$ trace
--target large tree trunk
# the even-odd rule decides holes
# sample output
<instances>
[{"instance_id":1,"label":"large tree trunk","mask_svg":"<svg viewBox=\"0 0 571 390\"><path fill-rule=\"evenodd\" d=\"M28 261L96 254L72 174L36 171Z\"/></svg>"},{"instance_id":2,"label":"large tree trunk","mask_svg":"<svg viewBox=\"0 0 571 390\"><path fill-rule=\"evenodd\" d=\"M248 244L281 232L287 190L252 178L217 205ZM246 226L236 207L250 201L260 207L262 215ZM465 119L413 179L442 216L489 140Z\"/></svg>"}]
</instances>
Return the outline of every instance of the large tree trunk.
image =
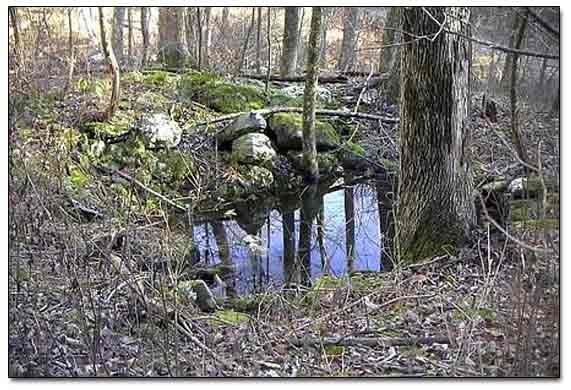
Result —
<instances>
[{"instance_id":1,"label":"large tree trunk","mask_svg":"<svg viewBox=\"0 0 571 390\"><path fill-rule=\"evenodd\" d=\"M357 31L359 27L359 19L360 9L357 7L345 7L344 18L343 36L339 59L337 65L337 70L344 71L350 70L354 64L356 40L357 36Z\"/></svg>"},{"instance_id":2,"label":"large tree trunk","mask_svg":"<svg viewBox=\"0 0 571 390\"><path fill-rule=\"evenodd\" d=\"M141 66L144 67L147 65L148 54L148 50L150 42L149 29L149 7L141 7L141 28L143 44L143 49Z\"/></svg>"},{"instance_id":3,"label":"large tree trunk","mask_svg":"<svg viewBox=\"0 0 571 390\"><path fill-rule=\"evenodd\" d=\"M315 127L315 104L316 92L318 85L318 77L319 69L318 64L320 31L321 19L321 7L313 7L312 11L311 28L307 51L306 77L306 81L304 93L303 120L303 158L305 173L305 178L310 182L318 181L319 173L317 158Z\"/></svg>"},{"instance_id":4,"label":"large tree trunk","mask_svg":"<svg viewBox=\"0 0 571 390\"><path fill-rule=\"evenodd\" d=\"M283 41L280 74L283 76L289 76L294 74L297 62L298 33L299 15L299 7L286 7L285 16Z\"/></svg>"},{"instance_id":5,"label":"large tree trunk","mask_svg":"<svg viewBox=\"0 0 571 390\"><path fill-rule=\"evenodd\" d=\"M107 112L108 119L112 117L118 108L120 92L120 72L110 40L108 38L105 26L103 7L99 7L99 20L101 39L102 46L105 58L112 74L112 93L110 103Z\"/></svg>"},{"instance_id":6,"label":"large tree trunk","mask_svg":"<svg viewBox=\"0 0 571 390\"><path fill-rule=\"evenodd\" d=\"M400 97L400 46L394 46L392 47L384 47L381 52L381 56L379 64L379 74L389 73L391 77L383 83L384 89L383 94L386 100L390 104L398 104ZM396 31L400 28L400 7L392 7L388 14L383 33L382 46L399 45L401 38L401 34Z\"/></svg>"},{"instance_id":7,"label":"large tree trunk","mask_svg":"<svg viewBox=\"0 0 571 390\"><path fill-rule=\"evenodd\" d=\"M159 55L163 64L169 67L182 67L184 62L184 46L182 42L183 21L182 8L176 7L160 7L159 16Z\"/></svg>"},{"instance_id":8,"label":"large tree trunk","mask_svg":"<svg viewBox=\"0 0 571 390\"><path fill-rule=\"evenodd\" d=\"M471 58L471 45L469 41L456 35L442 33L431 16L441 21L446 20L446 28L451 31L469 35L469 9L462 7L453 8L433 7L426 8L430 15L421 8L402 8L402 29L416 36L437 36L433 42L426 40L413 41L414 37L403 34L401 81L401 155L398 206L398 232L400 260L407 263L420 261L427 257L443 253L450 246L455 246L467 237L476 219L473 198L473 183L471 167L470 144L471 137L468 123Z\"/></svg>"},{"instance_id":9,"label":"large tree trunk","mask_svg":"<svg viewBox=\"0 0 571 390\"><path fill-rule=\"evenodd\" d=\"M121 64L123 60L123 53L124 49L123 38L124 40L123 34L125 18L126 11L126 7L114 7L113 22L112 39L112 43L115 56L118 63Z\"/></svg>"}]
</instances>

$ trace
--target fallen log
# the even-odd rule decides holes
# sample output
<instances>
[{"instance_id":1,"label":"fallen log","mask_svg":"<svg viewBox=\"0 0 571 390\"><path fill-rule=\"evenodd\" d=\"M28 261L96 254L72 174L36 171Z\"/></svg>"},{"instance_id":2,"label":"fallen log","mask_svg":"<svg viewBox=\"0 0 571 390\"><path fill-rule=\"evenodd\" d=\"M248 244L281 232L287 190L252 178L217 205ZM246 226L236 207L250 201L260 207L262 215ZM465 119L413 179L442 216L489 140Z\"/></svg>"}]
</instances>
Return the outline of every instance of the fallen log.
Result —
<instances>
[{"instance_id":1,"label":"fallen log","mask_svg":"<svg viewBox=\"0 0 571 390\"><path fill-rule=\"evenodd\" d=\"M386 123L399 123L401 119L358 112L318 109L315 111L318 116L337 116L347 118L356 118L368 120L379 121ZM276 107L272 108L252 111L261 115L265 115L288 112L303 113L303 108L293 107ZM204 126L229 120L232 120L247 112L240 112L238 113L228 114L209 120L197 123L194 127Z\"/></svg>"},{"instance_id":2,"label":"fallen log","mask_svg":"<svg viewBox=\"0 0 571 390\"><path fill-rule=\"evenodd\" d=\"M327 75L319 76L318 81L319 84L326 84L345 83L349 81L349 77L342 75L334 74L336 75ZM269 78L270 81L281 82L305 82L305 75L299 76L283 76L271 75ZM267 75L249 74L244 73L239 75L239 77L251 79L264 81L267 79Z\"/></svg>"},{"instance_id":3,"label":"fallen log","mask_svg":"<svg viewBox=\"0 0 571 390\"><path fill-rule=\"evenodd\" d=\"M422 337L396 337L392 338L380 337L327 337L323 338L311 337L293 338L289 340L290 344L297 347L312 346L368 346L372 347L377 346L396 346L421 345L440 344L450 344L451 342L447 336L441 335L436 336Z\"/></svg>"}]
</instances>

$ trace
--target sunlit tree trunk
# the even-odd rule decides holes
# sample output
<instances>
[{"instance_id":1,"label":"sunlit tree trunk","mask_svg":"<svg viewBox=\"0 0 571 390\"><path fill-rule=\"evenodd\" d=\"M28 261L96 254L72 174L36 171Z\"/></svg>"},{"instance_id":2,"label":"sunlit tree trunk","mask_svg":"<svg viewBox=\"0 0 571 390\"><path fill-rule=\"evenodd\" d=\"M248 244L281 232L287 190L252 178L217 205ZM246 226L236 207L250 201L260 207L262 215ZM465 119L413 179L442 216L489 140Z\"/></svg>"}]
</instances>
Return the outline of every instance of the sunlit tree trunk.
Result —
<instances>
[{"instance_id":1,"label":"sunlit tree trunk","mask_svg":"<svg viewBox=\"0 0 571 390\"><path fill-rule=\"evenodd\" d=\"M141 7L141 29L143 44L142 62L141 63L142 67L145 67L147 65L148 55L148 50L150 42L149 29L149 7Z\"/></svg>"},{"instance_id":2,"label":"sunlit tree trunk","mask_svg":"<svg viewBox=\"0 0 571 390\"><path fill-rule=\"evenodd\" d=\"M132 60L133 56L133 34L132 13L132 7L128 7L127 9L127 13L128 35L128 60L129 64Z\"/></svg>"},{"instance_id":3,"label":"sunlit tree trunk","mask_svg":"<svg viewBox=\"0 0 571 390\"><path fill-rule=\"evenodd\" d=\"M124 37L123 36L125 17L126 11L126 7L114 7L113 22L112 39L112 43L115 56L118 63L121 64L123 60L123 56L124 46L123 41Z\"/></svg>"},{"instance_id":4,"label":"sunlit tree trunk","mask_svg":"<svg viewBox=\"0 0 571 390\"><path fill-rule=\"evenodd\" d=\"M345 7L344 14L344 21L342 45L340 51L340 53L336 69L340 71L346 71L351 69L354 64L356 40L357 36L357 31L359 27L359 22L360 8L356 7Z\"/></svg>"},{"instance_id":5,"label":"sunlit tree trunk","mask_svg":"<svg viewBox=\"0 0 571 390\"><path fill-rule=\"evenodd\" d=\"M99 21L101 40L103 50L106 61L110 69L112 76L112 93L110 103L107 112L108 119L112 117L118 108L120 93L120 72L111 43L107 35L105 24L103 7L99 7Z\"/></svg>"},{"instance_id":6,"label":"sunlit tree trunk","mask_svg":"<svg viewBox=\"0 0 571 390\"><path fill-rule=\"evenodd\" d=\"M318 65L320 31L321 19L321 7L312 7L312 13L311 28L307 51L306 75L306 79L304 95L303 120L303 158L305 173L305 178L310 182L316 182L319 178L319 172L317 158L315 127L315 108L316 92L318 84L319 63Z\"/></svg>"},{"instance_id":7,"label":"sunlit tree trunk","mask_svg":"<svg viewBox=\"0 0 571 390\"><path fill-rule=\"evenodd\" d=\"M290 76L294 74L296 69L297 59L298 36L299 12L299 7L286 7L285 13L284 30L281 61L280 72L281 76Z\"/></svg>"},{"instance_id":8,"label":"sunlit tree trunk","mask_svg":"<svg viewBox=\"0 0 571 390\"><path fill-rule=\"evenodd\" d=\"M211 32L210 23L212 7L205 7L205 22L203 47L204 51L203 60L203 65L208 69L210 65L210 58L209 58L211 42Z\"/></svg>"},{"instance_id":9,"label":"sunlit tree trunk","mask_svg":"<svg viewBox=\"0 0 571 390\"><path fill-rule=\"evenodd\" d=\"M262 8L258 6L257 11L257 24L256 47L256 73L260 75L261 69L261 45L262 23Z\"/></svg>"},{"instance_id":10,"label":"sunlit tree trunk","mask_svg":"<svg viewBox=\"0 0 571 390\"><path fill-rule=\"evenodd\" d=\"M471 138L468 115L469 111L471 55L471 42L453 34L439 33L433 41L423 40L412 42L415 38L407 34L403 34L404 45L402 49L401 89L400 170L398 197L398 237L400 260L406 262L417 262L434 255L442 254L451 246L455 247L467 237L476 219L474 204L470 149ZM469 10L464 7L402 8L402 30L417 36L433 36L439 32L439 26L431 19L444 20L446 11L446 28L451 31L469 35Z\"/></svg>"},{"instance_id":11,"label":"sunlit tree trunk","mask_svg":"<svg viewBox=\"0 0 571 390\"><path fill-rule=\"evenodd\" d=\"M203 31L201 14L202 14L200 7L196 7L196 13L198 36L198 70L202 70L203 62Z\"/></svg>"},{"instance_id":12,"label":"sunlit tree trunk","mask_svg":"<svg viewBox=\"0 0 571 390\"><path fill-rule=\"evenodd\" d=\"M331 17L334 11L333 7L322 7L322 21L320 42L319 59L319 63L322 68L325 68L327 64L327 33Z\"/></svg>"}]
</instances>

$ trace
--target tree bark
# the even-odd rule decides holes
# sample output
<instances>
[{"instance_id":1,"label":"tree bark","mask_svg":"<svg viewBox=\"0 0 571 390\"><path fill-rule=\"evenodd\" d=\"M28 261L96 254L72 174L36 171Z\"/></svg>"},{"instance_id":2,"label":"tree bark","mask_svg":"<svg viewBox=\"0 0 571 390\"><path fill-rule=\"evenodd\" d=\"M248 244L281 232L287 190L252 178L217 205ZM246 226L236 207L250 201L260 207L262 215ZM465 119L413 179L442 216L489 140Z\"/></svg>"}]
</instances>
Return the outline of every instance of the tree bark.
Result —
<instances>
[{"instance_id":1,"label":"tree bark","mask_svg":"<svg viewBox=\"0 0 571 390\"><path fill-rule=\"evenodd\" d=\"M179 68L183 66L184 60L184 46L182 43L182 17L181 8L175 7L159 7L159 55L161 59L161 62L167 66Z\"/></svg>"},{"instance_id":2,"label":"tree bark","mask_svg":"<svg viewBox=\"0 0 571 390\"><path fill-rule=\"evenodd\" d=\"M285 15L283 40L281 61L280 72L281 76L289 76L294 74L296 69L297 59L298 36L299 12L299 7L286 7Z\"/></svg>"},{"instance_id":3,"label":"tree bark","mask_svg":"<svg viewBox=\"0 0 571 390\"><path fill-rule=\"evenodd\" d=\"M266 96L269 96L269 84L271 72L272 46L271 43L271 7L267 7L267 29L266 33L267 47L268 45L267 52L267 65L265 85L265 90Z\"/></svg>"},{"instance_id":4,"label":"tree bark","mask_svg":"<svg viewBox=\"0 0 571 390\"><path fill-rule=\"evenodd\" d=\"M284 212L282 214L283 253L284 279L285 284L287 285L293 282L293 278L295 271L295 219L293 211Z\"/></svg>"},{"instance_id":5,"label":"tree bark","mask_svg":"<svg viewBox=\"0 0 571 390\"><path fill-rule=\"evenodd\" d=\"M114 7L113 23L112 38L112 43L115 56L118 63L121 64L123 59L123 53L124 49L123 40L123 34L125 18L126 7Z\"/></svg>"},{"instance_id":6,"label":"tree bark","mask_svg":"<svg viewBox=\"0 0 571 390\"><path fill-rule=\"evenodd\" d=\"M148 25L149 27L149 7L141 7L141 28L143 44L143 49L141 66L144 67L147 65L148 55L148 50L150 42L149 30Z\"/></svg>"},{"instance_id":7,"label":"tree bark","mask_svg":"<svg viewBox=\"0 0 571 390\"><path fill-rule=\"evenodd\" d=\"M398 104L400 97L400 46L386 47L382 49L379 65L379 73L384 74L389 74L388 80L383 83L384 89L384 94L386 101L390 104ZM400 28L400 7L392 7L389 12L383 33L383 46L399 44L401 40L401 34L394 30Z\"/></svg>"},{"instance_id":8,"label":"tree bark","mask_svg":"<svg viewBox=\"0 0 571 390\"><path fill-rule=\"evenodd\" d=\"M344 23L342 44L339 58L336 69L340 71L345 71L349 70L353 67L355 55L354 51L356 45L357 31L359 27L359 19L360 9L357 7L345 7L344 18Z\"/></svg>"},{"instance_id":9,"label":"tree bark","mask_svg":"<svg viewBox=\"0 0 571 390\"><path fill-rule=\"evenodd\" d=\"M99 7L99 20L101 40L104 55L110 69L112 76L112 93L109 106L107 110L107 117L110 118L114 115L118 107L120 95L120 72L111 43L107 36L105 25L103 7Z\"/></svg>"},{"instance_id":10,"label":"tree bark","mask_svg":"<svg viewBox=\"0 0 571 390\"><path fill-rule=\"evenodd\" d=\"M399 262L414 263L441 253L448 247L457 245L467 238L476 219L473 198L473 185L470 150L471 135L468 122L471 57L471 42L457 35L440 33L434 40L419 40L413 43L413 37L403 33L404 45L402 49L401 89L400 172L398 195L398 228ZM433 36L439 32L439 27L422 8L404 8L402 12L402 29L417 36ZM427 11L438 20L446 20L447 29L469 35L469 9L462 7L428 7Z\"/></svg>"},{"instance_id":11,"label":"tree bark","mask_svg":"<svg viewBox=\"0 0 571 390\"><path fill-rule=\"evenodd\" d=\"M303 116L303 159L305 171L305 179L312 183L319 179L319 172L317 158L315 127L315 104L316 92L318 85L318 76L319 70L318 66L319 46L321 18L321 7L313 7L312 11L311 28L307 51L306 80L304 93Z\"/></svg>"}]
</instances>

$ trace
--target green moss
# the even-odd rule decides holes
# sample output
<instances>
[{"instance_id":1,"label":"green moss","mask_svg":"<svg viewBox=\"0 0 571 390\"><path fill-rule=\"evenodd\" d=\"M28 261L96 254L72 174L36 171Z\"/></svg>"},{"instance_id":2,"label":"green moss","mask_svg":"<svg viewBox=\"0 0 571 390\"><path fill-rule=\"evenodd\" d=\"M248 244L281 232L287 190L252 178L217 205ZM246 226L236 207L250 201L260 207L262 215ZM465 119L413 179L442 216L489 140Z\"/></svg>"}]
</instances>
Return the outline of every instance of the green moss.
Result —
<instances>
[{"instance_id":1,"label":"green moss","mask_svg":"<svg viewBox=\"0 0 571 390\"><path fill-rule=\"evenodd\" d=\"M560 224L559 219L540 219L538 220L531 220L515 222L513 226L517 228L530 229L538 231L546 229L548 230L555 229L559 229Z\"/></svg>"},{"instance_id":2,"label":"green moss","mask_svg":"<svg viewBox=\"0 0 571 390\"><path fill-rule=\"evenodd\" d=\"M303 96L297 97L292 97L286 94L285 94L278 90L272 90L270 97L270 106L296 107L303 107Z\"/></svg>"},{"instance_id":3,"label":"green moss","mask_svg":"<svg viewBox=\"0 0 571 390\"><path fill-rule=\"evenodd\" d=\"M332 357L336 357L341 356L343 355L345 351L345 347L344 346L334 345L329 345L324 347L324 351L327 356L331 358Z\"/></svg>"},{"instance_id":4,"label":"green moss","mask_svg":"<svg viewBox=\"0 0 571 390\"><path fill-rule=\"evenodd\" d=\"M171 73L163 71L152 71L144 75L143 82L148 85L155 86L163 86L169 84L175 80L176 76Z\"/></svg>"},{"instance_id":5,"label":"green moss","mask_svg":"<svg viewBox=\"0 0 571 390\"><path fill-rule=\"evenodd\" d=\"M294 134L303 130L303 118L301 114L295 113L278 113L272 115L269 120L269 128L274 129L283 128L288 129L288 132ZM333 126L329 123L316 120L315 125L316 141L318 145L326 145L332 147L340 143L340 136Z\"/></svg>"},{"instance_id":6,"label":"green moss","mask_svg":"<svg viewBox=\"0 0 571 390\"><path fill-rule=\"evenodd\" d=\"M418 235L408 248L401 248L401 255L399 260L403 264L413 264L421 262L429 258L442 255L448 254L456 248L456 244L461 240L458 232L450 231L448 232L439 232L439 238L435 239L429 238L422 238Z\"/></svg>"},{"instance_id":7,"label":"green moss","mask_svg":"<svg viewBox=\"0 0 571 390\"><path fill-rule=\"evenodd\" d=\"M399 163L400 162L396 160L384 159L384 158L380 160L380 164L384 166L387 171L398 172L400 168Z\"/></svg>"},{"instance_id":8,"label":"green moss","mask_svg":"<svg viewBox=\"0 0 571 390\"><path fill-rule=\"evenodd\" d=\"M132 111L119 111L107 122L90 122L83 125L86 130L92 132L94 138L101 138L105 139L111 137L115 137L127 133L136 120L138 115Z\"/></svg>"},{"instance_id":9,"label":"green moss","mask_svg":"<svg viewBox=\"0 0 571 390\"><path fill-rule=\"evenodd\" d=\"M336 144L340 144L340 137L338 133L335 129L331 124L326 122L316 121L315 124L316 138L318 143Z\"/></svg>"},{"instance_id":10,"label":"green moss","mask_svg":"<svg viewBox=\"0 0 571 390\"><path fill-rule=\"evenodd\" d=\"M335 290L344 286L347 283L342 279L337 278L325 275L317 279L316 279L311 290L303 297L302 303L311 305L319 301L323 296L331 294Z\"/></svg>"},{"instance_id":11,"label":"green moss","mask_svg":"<svg viewBox=\"0 0 571 390\"><path fill-rule=\"evenodd\" d=\"M516 200L511 202L511 218L512 222L523 221L529 220L531 216L529 211L533 210L532 206L528 200Z\"/></svg>"},{"instance_id":12,"label":"green moss","mask_svg":"<svg viewBox=\"0 0 571 390\"><path fill-rule=\"evenodd\" d=\"M263 92L257 88L251 85L244 85L229 83L214 74L191 71L183 75L178 84L178 90L182 99L187 101L194 100L212 109L222 113L229 113L256 110L265 106L265 98Z\"/></svg>"},{"instance_id":13,"label":"green moss","mask_svg":"<svg viewBox=\"0 0 571 390\"><path fill-rule=\"evenodd\" d=\"M229 322L233 324L239 324L244 323L249 321L251 317L248 315L244 313L238 312L231 310L220 310L215 313L216 318L217 317L226 322Z\"/></svg>"}]
</instances>

